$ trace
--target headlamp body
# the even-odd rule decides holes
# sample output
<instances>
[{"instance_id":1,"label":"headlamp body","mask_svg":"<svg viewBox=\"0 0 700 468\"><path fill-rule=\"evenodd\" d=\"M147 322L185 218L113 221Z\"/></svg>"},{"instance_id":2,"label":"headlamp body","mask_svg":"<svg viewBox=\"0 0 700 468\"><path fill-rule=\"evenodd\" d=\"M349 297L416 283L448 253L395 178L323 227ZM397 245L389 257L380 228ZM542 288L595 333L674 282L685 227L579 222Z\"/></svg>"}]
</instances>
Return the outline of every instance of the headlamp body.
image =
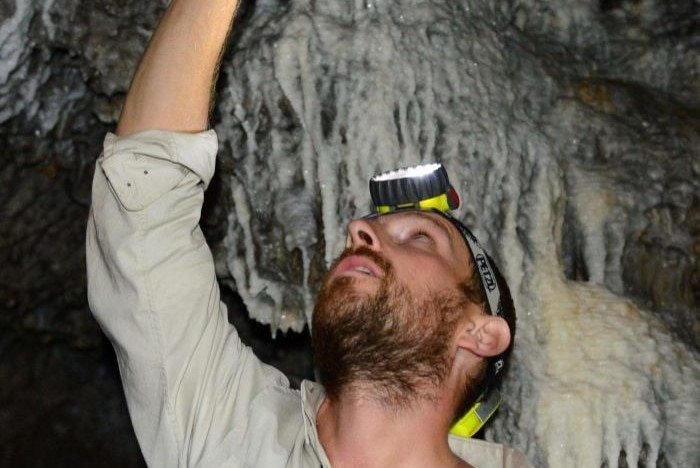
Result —
<instances>
[{"instance_id":1,"label":"headlamp body","mask_svg":"<svg viewBox=\"0 0 700 468\"><path fill-rule=\"evenodd\" d=\"M476 238L466 226L451 215L450 211L459 207L460 201L456 192L451 185L446 171L442 164L434 163L403 168L378 174L371 178L369 184L370 193L374 207L375 216L403 210L412 210L433 211L448 219L457 229L465 240L473 258L492 315L502 316L500 292L491 264ZM485 390L474 405L451 429L451 433L465 437L472 437L485 423L499 406L502 399L498 386L499 379L496 378L504 367L503 359L497 359L490 367Z\"/></svg>"},{"instance_id":2,"label":"headlamp body","mask_svg":"<svg viewBox=\"0 0 700 468\"><path fill-rule=\"evenodd\" d=\"M386 172L376 175L370 179L369 187L371 196L377 213L383 214L402 209L435 210L446 212L458 208L460 203L459 197L454 189L450 184L446 170L441 164L426 164Z\"/></svg>"}]
</instances>

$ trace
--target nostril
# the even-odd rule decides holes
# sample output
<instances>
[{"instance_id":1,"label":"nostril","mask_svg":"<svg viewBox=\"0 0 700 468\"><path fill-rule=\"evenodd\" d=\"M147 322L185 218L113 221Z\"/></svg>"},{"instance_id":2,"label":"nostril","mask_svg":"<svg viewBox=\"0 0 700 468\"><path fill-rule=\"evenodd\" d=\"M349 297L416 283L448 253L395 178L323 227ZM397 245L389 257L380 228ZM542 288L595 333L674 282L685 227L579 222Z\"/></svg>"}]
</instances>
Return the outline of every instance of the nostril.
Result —
<instances>
[{"instance_id":1,"label":"nostril","mask_svg":"<svg viewBox=\"0 0 700 468\"><path fill-rule=\"evenodd\" d=\"M365 231L361 230L359 230L357 234L363 242L369 246L373 245L373 239L371 235Z\"/></svg>"},{"instance_id":2,"label":"nostril","mask_svg":"<svg viewBox=\"0 0 700 468\"><path fill-rule=\"evenodd\" d=\"M351 221L348 227L348 241L345 245L349 246L358 247L363 245L374 249L378 249L381 243L372 225L366 219L356 219Z\"/></svg>"}]
</instances>

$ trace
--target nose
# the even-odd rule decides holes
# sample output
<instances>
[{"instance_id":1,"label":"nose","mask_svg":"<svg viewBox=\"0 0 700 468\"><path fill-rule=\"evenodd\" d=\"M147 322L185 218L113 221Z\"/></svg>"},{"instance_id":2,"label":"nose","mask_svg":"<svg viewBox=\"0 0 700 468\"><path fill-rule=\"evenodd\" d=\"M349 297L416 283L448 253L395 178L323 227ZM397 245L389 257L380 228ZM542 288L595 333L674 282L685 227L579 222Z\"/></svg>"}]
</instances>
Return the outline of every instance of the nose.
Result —
<instances>
[{"instance_id":1,"label":"nose","mask_svg":"<svg viewBox=\"0 0 700 468\"><path fill-rule=\"evenodd\" d=\"M346 241L346 248L356 248L362 246L364 246L374 250L379 250L381 246L378 234L370 221L360 218L351 221L348 225L348 233Z\"/></svg>"}]
</instances>

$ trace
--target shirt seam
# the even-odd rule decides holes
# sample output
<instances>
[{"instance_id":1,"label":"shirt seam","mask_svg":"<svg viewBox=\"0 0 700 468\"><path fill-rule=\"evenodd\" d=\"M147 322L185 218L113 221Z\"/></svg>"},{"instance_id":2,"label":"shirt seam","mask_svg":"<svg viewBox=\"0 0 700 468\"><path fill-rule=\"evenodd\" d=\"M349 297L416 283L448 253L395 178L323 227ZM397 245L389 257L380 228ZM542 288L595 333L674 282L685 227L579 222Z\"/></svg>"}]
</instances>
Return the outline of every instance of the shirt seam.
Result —
<instances>
[{"instance_id":1,"label":"shirt seam","mask_svg":"<svg viewBox=\"0 0 700 468\"><path fill-rule=\"evenodd\" d=\"M150 269L143 269L144 286L148 307L149 323L155 344L155 348L158 356L158 362L159 372L161 376L160 392L163 397L164 406L169 428L167 429L168 435L172 438L177 451L178 466L181 466L182 448L180 439L177 435L177 424L175 412L169 395L168 386L169 377L165 365L165 355L162 344L162 328L160 323L161 319L156 311L156 307L153 300L152 281ZM145 238L149 231L149 223L148 210L145 210L140 213L142 233L141 234L143 241L139 243L139 258L145 258L146 243Z\"/></svg>"}]
</instances>

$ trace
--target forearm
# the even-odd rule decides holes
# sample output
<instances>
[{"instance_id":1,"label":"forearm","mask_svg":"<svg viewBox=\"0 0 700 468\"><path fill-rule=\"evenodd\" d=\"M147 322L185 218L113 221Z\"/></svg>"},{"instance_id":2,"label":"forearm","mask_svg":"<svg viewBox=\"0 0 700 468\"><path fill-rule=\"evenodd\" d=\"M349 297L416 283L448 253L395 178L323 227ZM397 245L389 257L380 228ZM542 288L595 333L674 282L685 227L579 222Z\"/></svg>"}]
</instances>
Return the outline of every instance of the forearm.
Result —
<instances>
[{"instance_id":1,"label":"forearm","mask_svg":"<svg viewBox=\"0 0 700 468\"><path fill-rule=\"evenodd\" d=\"M118 135L125 135L148 129L157 129L190 132L200 131L207 128L212 91L220 60L237 6L238 0L173 0L152 38L138 67L127 95L117 129Z\"/></svg>"}]
</instances>

